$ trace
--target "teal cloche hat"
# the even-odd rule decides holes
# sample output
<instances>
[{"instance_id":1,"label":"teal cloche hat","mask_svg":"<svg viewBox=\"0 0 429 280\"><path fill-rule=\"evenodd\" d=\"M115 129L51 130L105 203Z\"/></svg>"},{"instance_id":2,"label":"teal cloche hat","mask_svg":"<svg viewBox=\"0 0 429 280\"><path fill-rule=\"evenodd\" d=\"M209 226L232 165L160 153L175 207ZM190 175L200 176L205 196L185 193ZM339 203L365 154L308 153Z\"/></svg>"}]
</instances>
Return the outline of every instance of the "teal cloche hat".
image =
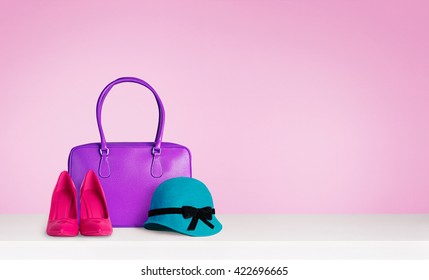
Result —
<instances>
[{"instance_id":1,"label":"teal cloche hat","mask_svg":"<svg viewBox=\"0 0 429 280\"><path fill-rule=\"evenodd\" d=\"M179 177L166 180L160 184L153 194L147 222L144 225L145 229L175 231L186 235L195 236L208 236L213 235L221 231L222 226L215 216L215 211L211 194L205 184L198 180L193 178L183 177Z\"/></svg>"}]
</instances>

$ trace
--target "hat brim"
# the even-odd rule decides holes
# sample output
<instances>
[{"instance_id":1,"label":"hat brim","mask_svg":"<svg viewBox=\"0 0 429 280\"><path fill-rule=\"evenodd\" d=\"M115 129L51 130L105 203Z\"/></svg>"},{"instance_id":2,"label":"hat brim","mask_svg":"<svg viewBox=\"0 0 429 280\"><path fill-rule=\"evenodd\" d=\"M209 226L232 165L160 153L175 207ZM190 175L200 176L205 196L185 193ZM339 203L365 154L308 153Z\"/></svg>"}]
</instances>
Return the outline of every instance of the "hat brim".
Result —
<instances>
[{"instance_id":1,"label":"hat brim","mask_svg":"<svg viewBox=\"0 0 429 280\"><path fill-rule=\"evenodd\" d=\"M151 230L161 230L173 231L187 235L192 236L210 236L216 234L222 230L222 225L214 215L213 215L211 220L208 221L215 226L213 229L208 226L203 222L199 220L195 229L196 230L188 230L188 227L192 219L184 219L181 214L164 214L150 217L144 225L144 228Z\"/></svg>"}]
</instances>

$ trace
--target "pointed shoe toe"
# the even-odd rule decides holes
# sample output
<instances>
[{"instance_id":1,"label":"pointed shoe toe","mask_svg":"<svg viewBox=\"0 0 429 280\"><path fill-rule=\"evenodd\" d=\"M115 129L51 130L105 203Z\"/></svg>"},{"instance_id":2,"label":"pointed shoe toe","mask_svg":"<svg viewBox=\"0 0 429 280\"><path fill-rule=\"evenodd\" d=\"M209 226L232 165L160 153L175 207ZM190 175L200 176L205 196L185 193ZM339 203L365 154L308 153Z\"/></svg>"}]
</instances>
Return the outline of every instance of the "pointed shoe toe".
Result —
<instances>
[{"instance_id":1,"label":"pointed shoe toe","mask_svg":"<svg viewBox=\"0 0 429 280\"><path fill-rule=\"evenodd\" d=\"M81 220L80 230L82 235L91 236L107 236L111 235L113 231L111 223L109 219L99 219L94 218L90 219L85 219Z\"/></svg>"},{"instance_id":2,"label":"pointed shoe toe","mask_svg":"<svg viewBox=\"0 0 429 280\"><path fill-rule=\"evenodd\" d=\"M73 236L77 236L79 231L79 228L77 219L60 219L48 223L47 229L46 231L48 235L53 236L62 236L66 237L68 236L72 237Z\"/></svg>"}]
</instances>

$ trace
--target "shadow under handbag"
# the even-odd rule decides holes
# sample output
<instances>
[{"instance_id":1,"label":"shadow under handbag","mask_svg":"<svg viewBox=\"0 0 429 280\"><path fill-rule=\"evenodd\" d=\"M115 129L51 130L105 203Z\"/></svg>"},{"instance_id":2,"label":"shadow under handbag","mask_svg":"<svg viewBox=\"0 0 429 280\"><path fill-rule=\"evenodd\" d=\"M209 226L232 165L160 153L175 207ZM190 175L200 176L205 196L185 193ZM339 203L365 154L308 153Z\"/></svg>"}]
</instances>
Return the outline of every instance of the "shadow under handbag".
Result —
<instances>
[{"instance_id":1,"label":"shadow under handbag","mask_svg":"<svg viewBox=\"0 0 429 280\"><path fill-rule=\"evenodd\" d=\"M168 179L175 177L191 177L191 153L186 147L172 143L162 142L165 114L162 102L155 90L147 83L141 79L130 77L124 77L116 80L107 85L101 93L96 106L96 117L101 140L100 143L91 143L74 147L70 152L68 164L68 170L77 189L79 203L81 185L87 171L92 170L96 173L103 188L111 221L114 227L142 227L148 217L148 212L152 195L159 184ZM101 121L102 106L107 95L114 85L125 82L137 83L144 86L152 92L158 105L159 113L158 127L154 142L106 142Z\"/></svg>"}]
</instances>

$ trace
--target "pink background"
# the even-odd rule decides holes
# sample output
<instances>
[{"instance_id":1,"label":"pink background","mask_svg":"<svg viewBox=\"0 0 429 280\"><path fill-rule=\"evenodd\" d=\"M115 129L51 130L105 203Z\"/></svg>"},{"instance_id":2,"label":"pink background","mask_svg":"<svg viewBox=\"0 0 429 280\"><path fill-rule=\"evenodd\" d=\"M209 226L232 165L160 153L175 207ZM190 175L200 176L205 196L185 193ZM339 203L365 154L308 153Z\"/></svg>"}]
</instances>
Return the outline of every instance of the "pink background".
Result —
<instances>
[{"instance_id":1,"label":"pink background","mask_svg":"<svg viewBox=\"0 0 429 280\"><path fill-rule=\"evenodd\" d=\"M193 174L211 188L218 213L429 213L429 32L428 1L113 1L98 1L0 1L0 118L1 122L0 169L0 213L48 213L52 190L60 171L66 169L69 150L75 145L99 141L95 118L95 104L102 87L119 76L136 76L145 79L157 89L166 107L167 118L164 140L187 145L193 152ZM108 141L152 141L155 134L157 113L153 97L136 85L121 85L113 90L105 103L104 124Z\"/></svg>"}]
</instances>

